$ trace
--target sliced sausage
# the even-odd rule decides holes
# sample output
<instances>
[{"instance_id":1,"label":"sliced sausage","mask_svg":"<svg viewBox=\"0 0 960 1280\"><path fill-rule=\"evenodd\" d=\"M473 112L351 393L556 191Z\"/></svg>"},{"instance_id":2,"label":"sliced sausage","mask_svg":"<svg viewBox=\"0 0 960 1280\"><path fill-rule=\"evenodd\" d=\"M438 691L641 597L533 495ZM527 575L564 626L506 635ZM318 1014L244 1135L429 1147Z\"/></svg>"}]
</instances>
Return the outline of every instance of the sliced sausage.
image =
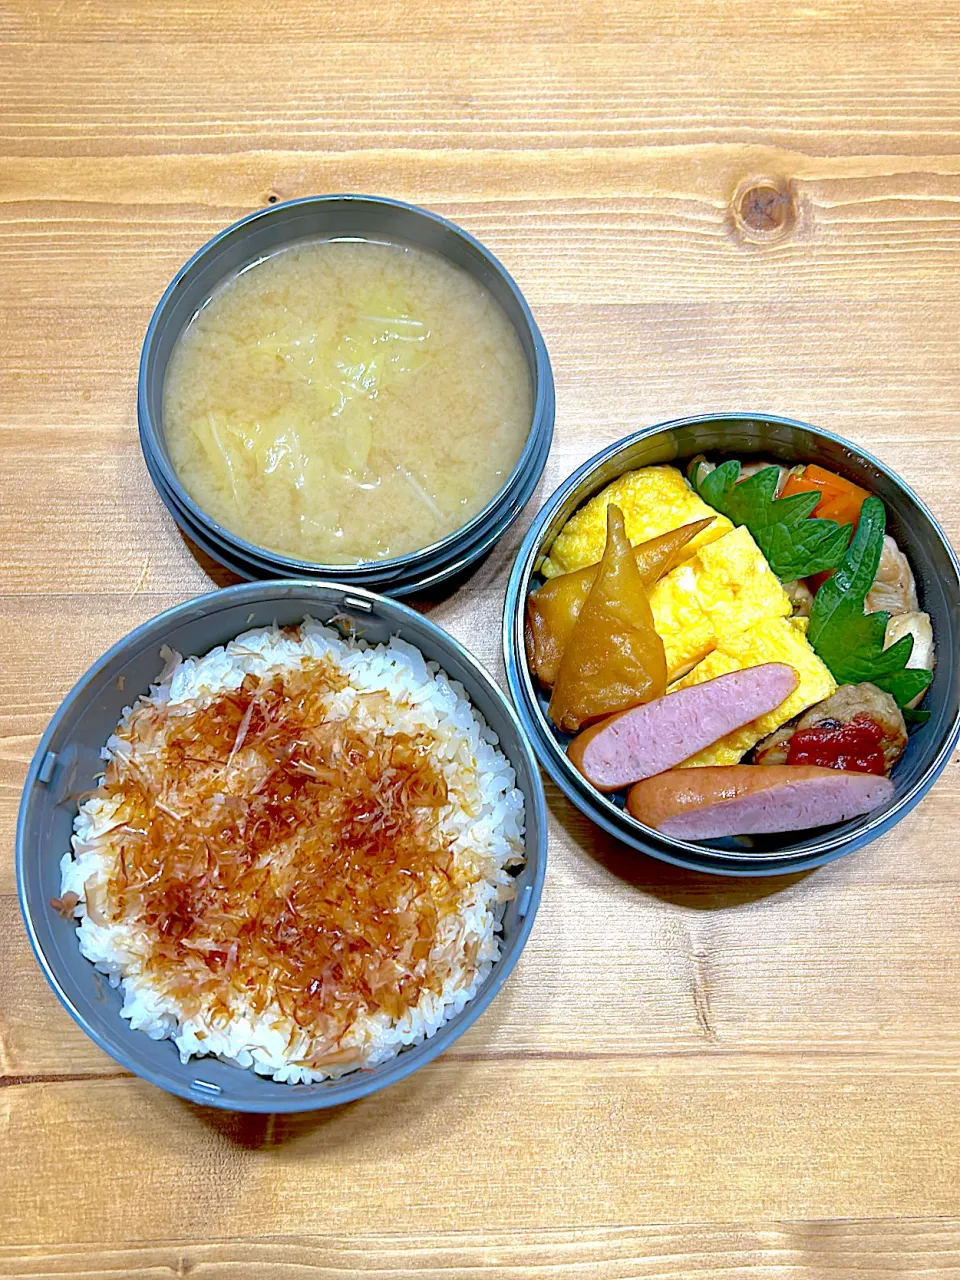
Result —
<instances>
[{"instance_id":1,"label":"sliced sausage","mask_svg":"<svg viewBox=\"0 0 960 1280\"><path fill-rule=\"evenodd\" d=\"M669 769L728 734L778 707L797 688L798 676L792 667L783 663L769 663L733 672L677 691L643 705L611 716L579 734L566 750L573 764L599 791L613 791Z\"/></svg>"},{"instance_id":2,"label":"sliced sausage","mask_svg":"<svg viewBox=\"0 0 960 1280\"><path fill-rule=\"evenodd\" d=\"M845 821L889 802L894 793L893 783L887 778L871 774L848 772L814 766L777 766L735 765L677 769L637 783L628 793L627 808L631 815L665 835L692 840L710 839L724 836L806 830Z\"/></svg>"}]
</instances>

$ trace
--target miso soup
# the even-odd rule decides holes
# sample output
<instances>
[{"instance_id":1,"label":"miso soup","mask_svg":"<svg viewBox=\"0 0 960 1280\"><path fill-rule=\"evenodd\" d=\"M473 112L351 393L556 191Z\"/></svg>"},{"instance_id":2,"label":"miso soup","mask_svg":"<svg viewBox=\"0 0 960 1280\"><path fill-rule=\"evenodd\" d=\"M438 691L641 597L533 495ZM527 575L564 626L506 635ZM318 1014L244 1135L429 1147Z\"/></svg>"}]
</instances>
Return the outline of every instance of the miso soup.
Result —
<instances>
[{"instance_id":1,"label":"miso soup","mask_svg":"<svg viewBox=\"0 0 960 1280\"><path fill-rule=\"evenodd\" d=\"M164 385L163 425L171 460L184 487L201 509L232 533L269 550L316 562L347 563L390 558L425 547L453 532L484 508L512 473L531 426L532 396L527 362L516 331L497 302L470 275L438 255L400 244L365 241L301 242L252 265L220 287L182 333L172 354Z\"/></svg>"}]
</instances>

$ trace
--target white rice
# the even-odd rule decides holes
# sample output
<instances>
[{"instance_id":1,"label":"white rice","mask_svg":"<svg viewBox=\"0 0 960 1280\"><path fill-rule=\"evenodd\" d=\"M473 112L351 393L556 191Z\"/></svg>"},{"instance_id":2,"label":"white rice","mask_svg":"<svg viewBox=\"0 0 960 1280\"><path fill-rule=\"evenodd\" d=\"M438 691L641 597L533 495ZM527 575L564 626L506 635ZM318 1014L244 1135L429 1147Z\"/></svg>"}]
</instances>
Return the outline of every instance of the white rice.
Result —
<instances>
[{"instance_id":1,"label":"white rice","mask_svg":"<svg viewBox=\"0 0 960 1280\"><path fill-rule=\"evenodd\" d=\"M307 619L295 634L274 627L250 631L198 659L169 654L167 664L146 700L165 708L199 709L221 693L238 689L246 675L266 677L297 669L305 658L336 661L349 683L332 697L331 712L388 732L432 732L449 795L440 817L441 832L450 839L457 863L471 871L455 912L443 918L428 961L455 959L439 994L426 990L398 1021L379 1011L362 1011L341 1041L343 1048L359 1051L359 1063L323 1068L303 1065L310 1052L309 1035L275 1006L257 1014L233 1003L229 1020L211 1021L204 1009L189 1016L144 968L151 939L127 921L98 925L85 911L85 885L107 883L117 850L111 836L117 802L99 793L82 803L74 823L73 851L61 860L62 893L74 892L80 899L75 914L81 953L123 991L122 1016L152 1039L172 1038L183 1061L209 1053L282 1082L311 1082L380 1063L432 1035L475 996L498 958L499 904L512 894L510 868L523 860L524 803L511 765L497 746L498 740L457 683L411 645L395 637L387 645L369 646ZM135 710L130 706L101 754L106 761L131 746L123 737ZM374 716L359 694L385 691L389 710ZM467 961L468 949L476 944L476 961Z\"/></svg>"}]
</instances>

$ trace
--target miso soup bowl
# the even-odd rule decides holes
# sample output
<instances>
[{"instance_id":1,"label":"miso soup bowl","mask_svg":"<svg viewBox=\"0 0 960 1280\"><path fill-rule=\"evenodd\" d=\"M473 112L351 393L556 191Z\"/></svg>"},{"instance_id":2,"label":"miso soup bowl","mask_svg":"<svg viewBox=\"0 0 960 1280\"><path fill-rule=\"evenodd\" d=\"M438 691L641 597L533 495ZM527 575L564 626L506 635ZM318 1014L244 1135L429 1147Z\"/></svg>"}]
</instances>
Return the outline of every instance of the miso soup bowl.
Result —
<instances>
[{"instance_id":1,"label":"miso soup bowl","mask_svg":"<svg viewBox=\"0 0 960 1280\"><path fill-rule=\"evenodd\" d=\"M889 830L924 797L948 762L960 735L960 563L941 529L919 497L883 463L839 436L797 421L764 415L733 414L687 418L642 430L608 447L583 464L549 499L528 530L515 561L507 587L503 627L503 648L508 684L519 715L543 767L568 799L599 827L640 852L689 869L741 876L762 876L812 868L861 848ZM556 731L546 715L547 700L528 670L523 635L526 596L542 581L537 568L571 514L624 472L655 464L673 464L682 470L689 459L702 452L712 459L756 457L789 463L818 463L849 478L884 500L888 529L907 556L915 574L921 606L931 617L936 647L936 670L922 706L932 713L928 722L912 730L906 750L892 774L896 792L888 806L843 824L811 831L699 842L685 841L662 835L625 813L623 795L605 796L591 788L564 753L569 737Z\"/></svg>"},{"instance_id":2,"label":"miso soup bowl","mask_svg":"<svg viewBox=\"0 0 960 1280\"><path fill-rule=\"evenodd\" d=\"M70 692L50 722L28 770L17 826L16 863L19 899L27 931L41 968L65 1008L97 1045L134 1074L182 1098L230 1110L256 1112L296 1112L320 1109L360 1099L404 1078L448 1049L480 1016L505 984L528 938L540 898L546 866L546 814L540 772L521 725L502 692L475 659L446 632L397 601L345 584L280 581L242 585L220 590L170 609L130 633L95 663ZM324 622L349 621L358 633L376 644L398 634L457 680L498 737L525 799L525 863L516 876L516 895L502 910L501 955L475 998L431 1037L372 1069L313 1084L284 1085L214 1058L194 1058L183 1064L172 1040L153 1041L120 1016L121 996L79 951L76 922L62 918L49 904L60 893L60 858L68 852L78 796L92 789L104 765L99 753L128 705L151 687L165 663L160 650L167 645L186 656L202 654L253 627L299 623L307 615Z\"/></svg>"},{"instance_id":3,"label":"miso soup bowl","mask_svg":"<svg viewBox=\"0 0 960 1280\"><path fill-rule=\"evenodd\" d=\"M138 416L141 444L148 470L163 501L184 533L227 568L248 580L275 578L334 579L398 596L425 590L460 574L492 548L530 499L543 471L552 439L555 411L554 385L548 351L528 305L510 274L484 246L454 223L424 209L387 198L355 195L329 195L299 199L267 207L231 225L203 246L176 274L160 300L147 329L140 362ZM527 440L512 473L484 508L460 528L431 545L394 558L349 564L325 564L297 558L251 543L223 526L191 498L172 465L163 430L163 389L168 363L180 334L220 285L248 266L301 240L387 239L435 252L470 274L498 302L515 329L526 358L532 393L532 415Z\"/></svg>"}]
</instances>

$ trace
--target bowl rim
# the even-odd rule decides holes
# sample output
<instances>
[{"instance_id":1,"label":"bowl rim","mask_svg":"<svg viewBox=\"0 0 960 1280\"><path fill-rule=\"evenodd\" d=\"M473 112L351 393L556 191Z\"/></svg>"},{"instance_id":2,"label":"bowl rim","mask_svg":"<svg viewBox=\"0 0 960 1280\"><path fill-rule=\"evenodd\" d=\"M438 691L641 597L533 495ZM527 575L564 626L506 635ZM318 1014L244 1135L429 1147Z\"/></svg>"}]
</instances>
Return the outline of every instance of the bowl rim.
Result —
<instances>
[{"instance_id":1,"label":"bowl rim","mask_svg":"<svg viewBox=\"0 0 960 1280\"><path fill-rule=\"evenodd\" d=\"M512 973L529 939L542 895L548 854L548 825L546 801L537 758L521 720L510 701L488 671L464 645L437 624L400 601L348 583L334 582L313 583L298 579L274 579L230 586L188 599L139 624L103 653L72 686L51 718L30 761L19 804L15 841L15 864L18 903L32 951L50 987L70 1016L99 1048L137 1077L183 1099L229 1111L256 1113L290 1113L320 1110L360 1099L400 1081L445 1052L485 1012ZM363 615L379 610L398 619L399 626L413 623L430 631L441 649L450 646L515 730L533 786L531 795L525 787L525 850L532 847L537 857L533 875L522 891L528 896L517 929L476 995L430 1037L368 1071L356 1071L331 1083L341 1086L335 1099L327 1099L323 1081L304 1086L290 1085L290 1095L235 1105L227 1095L198 1092L195 1080L168 1077L164 1071L145 1071L130 1054L107 1039L72 1001L41 945L27 900L26 865L26 826L40 769L59 726L102 672L133 647L137 652L155 643L162 644L170 629L205 608L216 614L243 604L302 595L318 588L341 593L346 608L352 600L372 606ZM186 1072L204 1073L202 1056L184 1064Z\"/></svg>"},{"instance_id":2,"label":"bowl rim","mask_svg":"<svg viewBox=\"0 0 960 1280\"><path fill-rule=\"evenodd\" d=\"M833 443L862 458L894 482L918 508L934 537L939 541L960 583L960 559L928 507L912 488L877 457L843 436L796 419L767 412L709 412L667 420L641 429L606 446L575 469L550 496L529 527L514 560L505 595L502 637L503 659L510 693L532 740L538 759L559 788L588 818L613 835L659 859L690 869L733 875L778 874L815 867L863 846L891 828L921 800L945 768L960 737L960 707L927 769L889 809L860 825L857 830L824 835L796 854L744 852L742 857L733 851L712 849L708 845L664 835L615 806L609 799L589 786L572 764L543 716L526 661L523 631L524 605L542 532L575 488L604 464L644 439L675 428L723 421L734 423L765 422L799 429Z\"/></svg>"},{"instance_id":3,"label":"bowl rim","mask_svg":"<svg viewBox=\"0 0 960 1280\"><path fill-rule=\"evenodd\" d=\"M470 538L496 511L514 488L528 489L527 501L542 473L554 432L555 386L548 350L528 303L515 280L498 258L476 238L452 221L421 206L387 197L354 193L333 193L295 198L260 208L226 226L198 248L173 276L153 310L142 344L138 373L137 404L139 435L143 452L154 459L164 481L192 518L241 555L268 559L278 578L292 576L303 570L337 579L341 575L381 580L394 572L424 561L457 553L457 543ZM168 303L201 261L216 252L223 241L295 207L323 208L340 204L349 206L369 205L412 213L464 241L498 275L517 305L533 345L536 383L527 438L513 469L486 505L467 522L431 544L388 559L336 564L301 559L255 544L226 528L190 497L169 460L163 441L162 422L153 421L147 392L148 368ZM310 237L305 236L278 243L276 252ZM544 457L537 466L537 454L542 449Z\"/></svg>"}]
</instances>

